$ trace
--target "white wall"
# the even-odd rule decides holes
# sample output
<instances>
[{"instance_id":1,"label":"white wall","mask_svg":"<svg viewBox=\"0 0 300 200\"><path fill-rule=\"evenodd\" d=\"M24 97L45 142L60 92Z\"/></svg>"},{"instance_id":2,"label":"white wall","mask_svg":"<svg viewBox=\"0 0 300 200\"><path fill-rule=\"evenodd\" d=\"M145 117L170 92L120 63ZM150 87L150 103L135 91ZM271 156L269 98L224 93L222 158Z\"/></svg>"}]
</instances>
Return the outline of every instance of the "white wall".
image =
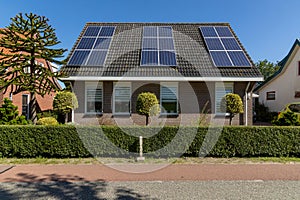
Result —
<instances>
[{"instance_id":1,"label":"white wall","mask_svg":"<svg viewBox=\"0 0 300 200\"><path fill-rule=\"evenodd\" d=\"M295 91L300 91L300 77L298 74L298 69L300 58L300 53L299 46L297 45L289 59L287 63L286 64L286 68L282 71L280 75L264 86L259 91L259 101L260 103L264 103L265 106L269 107L270 111L275 112L282 110L282 109L287 103L296 102L300 102L300 98L295 98ZM275 91L276 95L275 100L267 100L266 96L267 95L265 94L270 91Z\"/></svg>"}]
</instances>

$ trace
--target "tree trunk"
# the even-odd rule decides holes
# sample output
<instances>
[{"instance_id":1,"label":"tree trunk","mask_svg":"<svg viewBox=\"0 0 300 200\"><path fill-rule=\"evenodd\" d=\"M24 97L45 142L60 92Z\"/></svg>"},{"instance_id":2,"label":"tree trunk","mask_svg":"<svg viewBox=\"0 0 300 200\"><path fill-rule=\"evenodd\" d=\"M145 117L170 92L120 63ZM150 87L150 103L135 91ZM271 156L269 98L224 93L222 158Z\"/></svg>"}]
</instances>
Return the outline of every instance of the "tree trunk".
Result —
<instances>
[{"instance_id":1,"label":"tree trunk","mask_svg":"<svg viewBox=\"0 0 300 200\"><path fill-rule=\"evenodd\" d=\"M232 120L234 116L233 114L230 114L230 122L229 120L230 127L232 124Z\"/></svg>"},{"instance_id":2,"label":"tree trunk","mask_svg":"<svg viewBox=\"0 0 300 200\"><path fill-rule=\"evenodd\" d=\"M35 93L30 93L29 111L29 119L34 123L32 124L36 124L37 120L37 109L36 111L37 106L37 102L36 98Z\"/></svg>"}]
</instances>

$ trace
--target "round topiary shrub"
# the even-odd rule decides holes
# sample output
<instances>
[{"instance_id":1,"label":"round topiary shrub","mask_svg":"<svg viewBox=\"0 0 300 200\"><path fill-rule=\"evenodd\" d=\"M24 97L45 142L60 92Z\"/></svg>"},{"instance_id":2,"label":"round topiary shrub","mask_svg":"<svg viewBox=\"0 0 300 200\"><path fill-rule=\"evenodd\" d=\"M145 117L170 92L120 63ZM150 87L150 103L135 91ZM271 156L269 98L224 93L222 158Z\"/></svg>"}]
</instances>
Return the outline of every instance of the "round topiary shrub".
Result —
<instances>
[{"instance_id":1,"label":"round topiary shrub","mask_svg":"<svg viewBox=\"0 0 300 200\"><path fill-rule=\"evenodd\" d=\"M55 118L51 117L43 117L45 118L41 118L37 121L36 125L57 125L59 124L57 120Z\"/></svg>"}]
</instances>

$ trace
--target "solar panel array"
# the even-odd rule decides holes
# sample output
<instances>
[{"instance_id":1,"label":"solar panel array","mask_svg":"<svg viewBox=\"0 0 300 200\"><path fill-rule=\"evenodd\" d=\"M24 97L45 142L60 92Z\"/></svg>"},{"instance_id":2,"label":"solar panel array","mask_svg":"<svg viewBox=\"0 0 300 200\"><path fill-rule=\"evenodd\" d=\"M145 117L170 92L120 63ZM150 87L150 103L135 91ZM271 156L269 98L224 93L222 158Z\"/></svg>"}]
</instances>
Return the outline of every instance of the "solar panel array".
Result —
<instances>
[{"instance_id":1,"label":"solar panel array","mask_svg":"<svg viewBox=\"0 0 300 200\"><path fill-rule=\"evenodd\" d=\"M176 66L177 64L176 60L176 56L173 37L172 28L173 27L165 26L146 26L144 27L143 28L142 49L141 62L141 66Z\"/></svg>"},{"instance_id":2,"label":"solar panel array","mask_svg":"<svg viewBox=\"0 0 300 200\"><path fill-rule=\"evenodd\" d=\"M74 51L68 63L68 65L80 66L103 66L105 61L108 50L113 36L114 35L115 27L111 26L88 26L86 30Z\"/></svg>"},{"instance_id":3,"label":"solar panel array","mask_svg":"<svg viewBox=\"0 0 300 200\"><path fill-rule=\"evenodd\" d=\"M251 66L250 62L239 44L229 28L230 27L224 26L200 26L200 30L205 41L207 47L214 63L218 67L230 67L235 66L244 67Z\"/></svg>"}]
</instances>

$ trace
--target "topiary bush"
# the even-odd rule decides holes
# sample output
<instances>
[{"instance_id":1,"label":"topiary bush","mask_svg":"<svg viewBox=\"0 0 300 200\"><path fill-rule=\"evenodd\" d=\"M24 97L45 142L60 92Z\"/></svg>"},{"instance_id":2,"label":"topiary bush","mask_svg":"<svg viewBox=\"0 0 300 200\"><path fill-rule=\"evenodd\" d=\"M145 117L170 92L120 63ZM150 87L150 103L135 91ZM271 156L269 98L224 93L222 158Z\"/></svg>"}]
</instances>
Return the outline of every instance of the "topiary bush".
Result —
<instances>
[{"instance_id":1,"label":"topiary bush","mask_svg":"<svg viewBox=\"0 0 300 200\"><path fill-rule=\"evenodd\" d=\"M78 107L78 101L76 95L72 92L65 90L58 92L54 98L53 103L53 111L57 113L58 117L59 118L57 118L59 122L65 124L66 114L71 112L73 109L77 109Z\"/></svg>"},{"instance_id":2,"label":"topiary bush","mask_svg":"<svg viewBox=\"0 0 300 200\"><path fill-rule=\"evenodd\" d=\"M148 125L149 121L149 116L154 116L160 113L160 108L159 103L155 94L150 92L143 92L138 95L136 107L137 113L141 115L145 115L146 117L146 125Z\"/></svg>"},{"instance_id":3,"label":"topiary bush","mask_svg":"<svg viewBox=\"0 0 300 200\"><path fill-rule=\"evenodd\" d=\"M41 118L37 121L36 125L57 125L59 124L57 120L55 118L51 117L43 117L45 118Z\"/></svg>"},{"instance_id":4,"label":"topiary bush","mask_svg":"<svg viewBox=\"0 0 300 200\"><path fill-rule=\"evenodd\" d=\"M241 98L238 94L228 93L222 98L221 103L221 112L228 113L229 113L230 122L230 126L232 124L232 120L235 115L241 113L243 113L243 103Z\"/></svg>"}]
</instances>

